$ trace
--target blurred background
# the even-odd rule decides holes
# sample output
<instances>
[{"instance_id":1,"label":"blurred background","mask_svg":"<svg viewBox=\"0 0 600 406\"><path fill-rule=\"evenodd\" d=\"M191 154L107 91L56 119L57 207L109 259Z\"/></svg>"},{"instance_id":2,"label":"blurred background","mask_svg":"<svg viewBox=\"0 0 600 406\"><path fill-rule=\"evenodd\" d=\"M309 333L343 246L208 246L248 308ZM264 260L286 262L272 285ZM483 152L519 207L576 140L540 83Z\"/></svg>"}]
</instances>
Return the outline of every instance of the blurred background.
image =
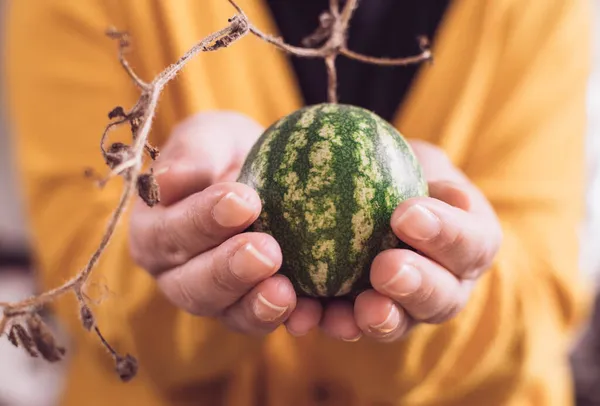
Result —
<instances>
[{"instance_id":1,"label":"blurred background","mask_svg":"<svg viewBox=\"0 0 600 406\"><path fill-rule=\"evenodd\" d=\"M0 103L0 300L5 301L15 300L32 294L35 290L35 270L31 267L28 254L27 222L23 213L19 197L18 180L14 171L9 130ZM600 0L590 0L594 3L596 24L594 38L594 69L590 78L588 102L589 123L587 143L589 184L587 195L587 217L581 227L581 268L597 285L600 275ZM0 406L52 406L62 387L62 364L52 365L30 358L3 339L0 342ZM600 301L594 316L573 348L572 363L577 392L577 406L600 405ZM6 0L0 0L0 29L2 24L3 8ZM3 91L0 87L0 100ZM61 327L53 324L56 329Z\"/></svg>"}]
</instances>

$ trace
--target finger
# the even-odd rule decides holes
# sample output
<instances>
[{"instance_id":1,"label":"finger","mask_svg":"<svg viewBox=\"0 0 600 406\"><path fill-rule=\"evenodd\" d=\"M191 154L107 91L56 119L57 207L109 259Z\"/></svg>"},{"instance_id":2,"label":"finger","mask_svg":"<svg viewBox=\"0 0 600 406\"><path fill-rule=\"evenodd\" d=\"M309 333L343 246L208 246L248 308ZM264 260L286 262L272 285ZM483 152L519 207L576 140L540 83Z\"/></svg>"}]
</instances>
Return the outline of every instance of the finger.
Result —
<instances>
[{"instance_id":1,"label":"finger","mask_svg":"<svg viewBox=\"0 0 600 406\"><path fill-rule=\"evenodd\" d=\"M325 308L323 316L320 326L325 334L333 338L349 342L354 342L359 340L362 336L362 332L356 323L354 316L354 312L352 303L340 300L330 302Z\"/></svg>"},{"instance_id":2,"label":"finger","mask_svg":"<svg viewBox=\"0 0 600 406\"><path fill-rule=\"evenodd\" d=\"M159 203L163 206L169 206L182 199L201 191L215 183L218 175L217 170L214 166L211 161L184 159L178 160L156 162L158 164L153 168L156 180L159 186L161 198Z\"/></svg>"},{"instance_id":3,"label":"finger","mask_svg":"<svg viewBox=\"0 0 600 406\"><path fill-rule=\"evenodd\" d=\"M430 198L432 197L445 202L450 205L467 212L471 210L472 206L471 196L460 184L450 181L438 181L436 182L430 182L428 185Z\"/></svg>"},{"instance_id":4,"label":"finger","mask_svg":"<svg viewBox=\"0 0 600 406\"><path fill-rule=\"evenodd\" d=\"M483 215L468 212L433 198L426 197L410 199L399 205L392 215L391 226L398 238L443 266L461 278L476 278L489 267L499 247L500 241L500 233L497 222Z\"/></svg>"},{"instance_id":5,"label":"finger","mask_svg":"<svg viewBox=\"0 0 600 406\"><path fill-rule=\"evenodd\" d=\"M373 260L370 277L373 288L382 295L387 296L402 306L411 317L421 322L438 323L449 320L462 310L466 304L472 287L472 281L460 281L452 274L438 264L410 250L396 249L384 251Z\"/></svg>"},{"instance_id":6,"label":"finger","mask_svg":"<svg viewBox=\"0 0 600 406\"><path fill-rule=\"evenodd\" d=\"M360 294L356 299L354 307L354 313L357 324L364 334L369 337L381 342L390 342L395 341L404 336L413 323L411 318L407 316L403 308L396 303L389 297L382 294L374 290L370 289Z\"/></svg>"},{"instance_id":7,"label":"finger","mask_svg":"<svg viewBox=\"0 0 600 406\"><path fill-rule=\"evenodd\" d=\"M221 111L208 111L192 115L176 126L173 130L166 145L162 148L154 169L156 173L163 173L157 178L161 191L161 204L167 206L186 197L203 190L210 185L219 182L236 179L234 175L245 155L264 128L249 118L237 113ZM242 132L244 136L238 136Z\"/></svg>"},{"instance_id":8,"label":"finger","mask_svg":"<svg viewBox=\"0 0 600 406\"><path fill-rule=\"evenodd\" d=\"M298 298L295 309L286 322L286 330L292 335L297 337L304 336L319 325L323 312L322 305L316 300L308 298Z\"/></svg>"},{"instance_id":9,"label":"finger","mask_svg":"<svg viewBox=\"0 0 600 406\"><path fill-rule=\"evenodd\" d=\"M284 276L280 275L276 275L261 282L239 301L227 309L224 313L222 317L223 322L231 329L248 334L259 335L263 335L271 332L284 322L294 310L296 306L296 297L292 283Z\"/></svg>"},{"instance_id":10,"label":"finger","mask_svg":"<svg viewBox=\"0 0 600 406\"><path fill-rule=\"evenodd\" d=\"M218 245L230 237L243 231L257 219L261 209L260 198L253 189L240 183L231 182L216 184L168 208L140 208L132 218L130 226L132 255L137 264L153 274L181 265L194 256Z\"/></svg>"},{"instance_id":11,"label":"finger","mask_svg":"<svg viewBox=\"0 0 600 406\"><path fill-rule=\"evenodd\" d=\"M437 146L423 140L411 139L409 142L414 153L422 168L426 181L435 181L449 177L455 180L458 175L458 172L443 149Z\"/></svg>"},{"instance_id":12,"label":"finger","mask_svg":"<svg viewBox=\"0 0 600 406\"><path fill-rule=\"evenodd\" d=\"M275 274L281 265L282 258L279 246L271 236L263 233L244 233L233 237L214 249L197 256L183 265L159 275L157 280L160 287L174 304L193 314L201 316L217 316L251 290L254 286Z\"/></svg>"}]
</instances>

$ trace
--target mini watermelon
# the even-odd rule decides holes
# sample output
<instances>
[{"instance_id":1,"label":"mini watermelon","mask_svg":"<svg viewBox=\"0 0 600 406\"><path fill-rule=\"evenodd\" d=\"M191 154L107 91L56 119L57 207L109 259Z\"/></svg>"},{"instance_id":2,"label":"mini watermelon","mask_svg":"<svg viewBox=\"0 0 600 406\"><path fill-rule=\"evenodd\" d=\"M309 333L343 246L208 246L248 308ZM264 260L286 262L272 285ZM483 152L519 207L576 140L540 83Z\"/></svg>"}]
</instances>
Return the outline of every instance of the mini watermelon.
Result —
<instances>
[{"instance_id":1,"label":"mini watermelon","mask_svg":"<svg viewBox=\"0 0 600 406\"><path fill-rule=\"evenodd\" d=\"M263 206L260 216L248 230L268 233L278 241L282 249L283 263L279 272L289 278L299 296L326 297L355 296L370 286L369 280L370 266L375 256L383 250L398 247L410 248L396 237L390 227L391 214L399 203L409 198L428 195L428 189L421 167L409 145L398 131L386 121L369 110L350 105L326 103L304 107L280 119L264 132L246 157L238 181L254 188L260 196Z\"/></svg>"}]
</instances>

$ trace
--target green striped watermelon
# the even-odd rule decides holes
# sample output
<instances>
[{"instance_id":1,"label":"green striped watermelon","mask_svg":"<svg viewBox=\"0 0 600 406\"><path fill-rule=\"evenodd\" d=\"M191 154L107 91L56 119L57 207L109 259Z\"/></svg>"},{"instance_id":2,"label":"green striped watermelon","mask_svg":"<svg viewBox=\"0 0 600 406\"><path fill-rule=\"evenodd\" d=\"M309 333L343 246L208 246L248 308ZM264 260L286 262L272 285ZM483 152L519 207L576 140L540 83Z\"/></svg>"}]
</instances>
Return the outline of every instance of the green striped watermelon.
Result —
<instances>
[{"instance_id":1,"label":"green striped watermelon","mask_svg":"<svg viewBox=\"0 0 600 406\"><path fill-rule=\"evenodd\" d=\"M327 297L354 296L369 287L369 268L374 257L383 250L395 247L406 247L391 231L390 218L395 207L406 198L428 195L427 184L423 177L421 168L410 147L398 131L382 118L363 108L341 104L320 104L303 108L279 120L265 131L250 151L242 168L238 181L254 188L258 192L263 204L261 215L248 230L268 233L278 241L282 249L283 263L280 272L289 278L299 296Z\"/></svg>"}]
</instances>

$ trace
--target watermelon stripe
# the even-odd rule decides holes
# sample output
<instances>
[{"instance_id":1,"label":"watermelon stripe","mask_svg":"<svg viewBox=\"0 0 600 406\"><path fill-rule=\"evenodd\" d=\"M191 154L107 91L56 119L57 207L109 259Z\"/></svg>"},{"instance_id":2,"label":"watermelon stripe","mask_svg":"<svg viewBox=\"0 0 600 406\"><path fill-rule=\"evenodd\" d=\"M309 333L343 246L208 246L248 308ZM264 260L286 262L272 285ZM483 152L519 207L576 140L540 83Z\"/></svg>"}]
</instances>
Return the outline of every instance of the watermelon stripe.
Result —
<instances>
[{"instance_id":1,"label":"watermelon stripe","mask_svg":"<svg viewBox=\"0 0 600 406\"><path fill-rule=\"evenodd\" d=\"M348 149L344 144L339 132L339 115L344 116L345 112L332 105L326 106L321 105L316 108L320 109L318 126L313 130L322 142L328 142L333 152L333 158L331 163L332 171L335 175L335 183L329 185L325 191L330 199L334 199L336 210L337 220L335 228L327 231L320 237L324 239L332 239L337 242L334 247L334 251L327 262L329 271L326 280L326 296L333 296L339 290L339 286L347 279L345 275L352 269L353 264L349 258L349 241L351 234L351 217L356 208L353 199L343 199L353 188L353 175L356 170Z\"/></svg>"},{"instance_id":2,"label":"watermelon stripe","mask_svg":"<svg viewBox=\"0 0 600 406\"><path fill-rule=\"evenodd\" d=\"M264 193L266 196L273 192L273 199L281 204L272 210L278 214L271 221L270 226L280 235L284 235L290 240L289 244L282 245L282 254L289 259L280 271L292 280L297 278L296 287L307 293L316 291L316 287L311 278L309 273L304 273L299 277L290 270L307 266L303 262L293 259L299 256L306 257L309 253L309 248L303 242L303 231L306 226L304 221L305 203L302 183L303 167L300 163L308 146L308 131L296 125L302 113L299 113L287 118L287 120L280 128L280 135L274 142L279 150L285 152L271 160L268 173L275 175L268 178Z\"/></svg>"},{"instance_id":3,"label":"watermelon stripe","mask_svg":"<svg viewBox=\"0 0 600 406\"><path fill-rule=\"evenodd\" d=\"M335 144L327 141L327 127L320 118L315 118L310 125L310 147L306 155L308 171L304 170L307 175L305 185L305 196L307 205L305 215L307 237L310 242L312 260L309 266L309 272L312 280L317 289L317 294L321 296L329 295L328 286L328 277L335 271L334 267L335 250L336 246L337 202L336 195L328 192L335 183L339 175L332 167L335 154ZM317 116L317 108L308 110L307 115ZM335 135L335 129L331 128L331 135Z\"/></svg>"}]
</instances>

